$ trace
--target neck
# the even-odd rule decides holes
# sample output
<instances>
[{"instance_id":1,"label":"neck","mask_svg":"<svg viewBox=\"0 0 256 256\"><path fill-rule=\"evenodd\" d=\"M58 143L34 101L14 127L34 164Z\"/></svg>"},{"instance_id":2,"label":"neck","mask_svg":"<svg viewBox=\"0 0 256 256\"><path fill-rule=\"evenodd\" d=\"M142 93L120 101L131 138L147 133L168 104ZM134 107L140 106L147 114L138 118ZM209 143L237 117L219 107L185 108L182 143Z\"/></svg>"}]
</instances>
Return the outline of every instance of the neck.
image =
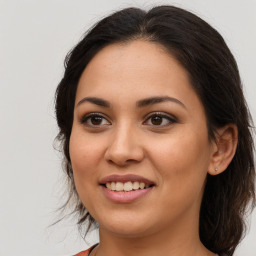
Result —
<instances>
[{"instance_id":1,"label":"neck","mask_svg":"<svg viewBox=\"0 0 256 256\"><path fill-rule=\"evenodd\" d=\"M147 235L143 234L134 236L126 236L113 233L101 227L99 232L100 238L100 243L95 251L97 256L153 256L157 255L174 256L185 256L189 255L202 256L213 256L214 254L207 250L202 244L199 238L198 229L198 221L196 222L191 221L199 218L191 218L191 214L190 217L187 221L182 220L171 226L166 227L166 229L161 229L161 232L157 232L151 233L147 231Z\"/></svg>"}]
</instances>

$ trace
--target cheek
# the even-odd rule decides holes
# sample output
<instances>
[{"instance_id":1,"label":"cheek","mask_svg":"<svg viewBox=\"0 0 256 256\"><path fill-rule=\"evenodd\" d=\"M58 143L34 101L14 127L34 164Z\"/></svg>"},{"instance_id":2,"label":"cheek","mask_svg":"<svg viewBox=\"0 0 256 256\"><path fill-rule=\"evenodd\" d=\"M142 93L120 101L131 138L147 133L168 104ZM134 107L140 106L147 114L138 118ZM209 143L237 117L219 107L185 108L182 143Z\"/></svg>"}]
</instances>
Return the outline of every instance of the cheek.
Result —
<instances>
[{"instance_id":1,"label":"cheek","mask_svg":"<svg viewBox=\"0 0 256 256\"><path fill-rule=\"evenodd\" d=\"M72 132L69 145L71 162L74 176L75 185L78 193L83 202L88 197L88 191L93 191L93 186L97 185L97 169L100 162L102 158L102 145L89 136L85 136L83 132L80 132L74 129Z\"/></svg>"},{"instance_id":2,"label":"cheek","mask_svg":"<svg viewBox=\"0 0 256 256\"><path fill-rule=\"evenodd\" d=\"M162 177L164 183L164 180L169 180L176 186L182 186L185 184L191 184L192 180L197 180L201 183L204 179L206 175L209 162L209 144L207 140L207 136L202 136L192 132L187 131L183 133L179 136L174 135L170 135L170 137L156 143L154 149L150 153L155 166L159 173Z\"/></svg>"},{"instance_id":3,"label":"cheek","mask_svg":"<svg viewBox=\"0 0 256 256\"><path fill-rule=\"evenodd\" d=\"M172 214L180 215L180 210L190 209L192 205L199 207L203 193L207 170L208 160L208 156L201 151L206 150L206 144L202 141L192 136L184 136L181 138L166 140L156 146L154 153L154 163L159 182L159 186L161 195L159 200L161 205L172 205L172 209L175 209Z\"/></svg>"},{"instance_id":4,"label":"cheek","mask_svg":"<svg viewBox=\"0 0 256 256\"><path fill-rule=\"evenodd\" d=\"M91 171L91 170L96 163L100 158L102 150L102 147L100 147L100 144L96 142L91 138L87 136L84 136L84 134L79 132L79 131L74 130L71 134L69 148L70 152L70 156L74 172L85 172Z\"/></svg>"},{"instance_id":5,"label":"cheek","mask_svg":"<svg viewBox=\"0 0 256 256\"><path fill-rule=\"evenodd\" d=\"M94 139L84 135L83 131L80 132L78 129L73 129L71 135L69 147L71 162L73 171L75 187L78 194L84 206L88 209L93 209L93 203L95 186L98 185L97 172L98 165L102 156L102 146L100 146L100 143L96 143Z\"/></svg>"}]
</instances>

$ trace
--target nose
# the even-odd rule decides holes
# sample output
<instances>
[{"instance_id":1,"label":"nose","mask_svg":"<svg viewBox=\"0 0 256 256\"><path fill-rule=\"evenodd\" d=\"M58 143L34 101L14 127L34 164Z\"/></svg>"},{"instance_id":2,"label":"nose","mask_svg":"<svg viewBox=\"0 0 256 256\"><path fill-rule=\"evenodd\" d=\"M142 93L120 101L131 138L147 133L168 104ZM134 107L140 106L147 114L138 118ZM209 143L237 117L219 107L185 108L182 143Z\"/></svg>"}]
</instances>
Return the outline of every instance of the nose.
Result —
<instances>
[{"instance_id":1,"label":"nose","mask_svg":"<svg viewBox=\"0 0 256 256\"><path fill-rule=\"evenodd\" d=\"M113 164L115 164L119 166L125 166L131 163L137 163L143 160L144 156L144 152L139 136L138 132L136 132L136 129L131 129L127 127L119 127L114 130L109 138L109 144L105 153L105 160Z\"/></svg>"}]
</instances>

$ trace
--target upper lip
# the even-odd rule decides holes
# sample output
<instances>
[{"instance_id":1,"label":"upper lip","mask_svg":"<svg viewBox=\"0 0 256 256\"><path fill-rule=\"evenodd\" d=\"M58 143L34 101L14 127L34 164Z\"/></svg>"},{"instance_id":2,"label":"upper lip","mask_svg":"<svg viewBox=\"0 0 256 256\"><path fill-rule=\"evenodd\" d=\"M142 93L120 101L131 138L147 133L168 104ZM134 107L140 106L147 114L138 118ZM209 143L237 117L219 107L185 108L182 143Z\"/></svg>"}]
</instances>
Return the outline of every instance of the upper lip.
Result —
<instances>
[{"instance_id":1,"label":"upper lip","mask_svg":"<svg viewBox=\"0 0 256 256\"><path fill-rule=\"evenodd\" d=\"M114 175L107 176L101 179L99 183L102 184L104 184L112 182L122 182L124 183L129 181L133 182L138 181L138 182L142 182L148 185L154 185L154 182L148 179L141 176L136 175L132 174L123 175L113 174Z\"/></svg>"}]
</instances>

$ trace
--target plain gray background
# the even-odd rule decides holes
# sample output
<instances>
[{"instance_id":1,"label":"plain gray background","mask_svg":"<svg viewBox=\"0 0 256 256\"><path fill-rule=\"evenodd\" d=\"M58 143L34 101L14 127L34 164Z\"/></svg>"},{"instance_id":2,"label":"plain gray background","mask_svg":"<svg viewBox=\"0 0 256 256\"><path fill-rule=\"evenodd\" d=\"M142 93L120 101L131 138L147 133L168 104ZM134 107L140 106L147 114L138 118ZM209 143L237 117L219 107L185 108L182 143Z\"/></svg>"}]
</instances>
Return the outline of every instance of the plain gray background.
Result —
<instances>
[{"instance_id":1,"label":"plain gray background","mask_svg":"<svg viewBox=\"0 0 256 256\"><path fill-rule=\"evenodd\" d=\"M65 182L61 169L61 155L53 149L53 142L57 132L53 107L55 89L63 73L63 61L66 54L81 37L84 32L99 19L115 10L130 6L146 8L159 4L174 4L192 11L213 25L223 36L235 56L239 66L246 96L255 121L256 113L256 78L255 74L256 60L256 0L239 1L235 0L183 0L178 1L114 0L95 0L91 1L81 0L72 1L64 0L0 0L0 163L0 256L29 255L70 255L88 247L97 240L97 233L91 233L86 244L80 237L73 220L69 219L51 228L47 228L57 217L55 211L63 200L61 195L65 190ZM256 214L254 210L250 231L237 251L236 256L256 256Z\"/></svg>"}]
</instances>

